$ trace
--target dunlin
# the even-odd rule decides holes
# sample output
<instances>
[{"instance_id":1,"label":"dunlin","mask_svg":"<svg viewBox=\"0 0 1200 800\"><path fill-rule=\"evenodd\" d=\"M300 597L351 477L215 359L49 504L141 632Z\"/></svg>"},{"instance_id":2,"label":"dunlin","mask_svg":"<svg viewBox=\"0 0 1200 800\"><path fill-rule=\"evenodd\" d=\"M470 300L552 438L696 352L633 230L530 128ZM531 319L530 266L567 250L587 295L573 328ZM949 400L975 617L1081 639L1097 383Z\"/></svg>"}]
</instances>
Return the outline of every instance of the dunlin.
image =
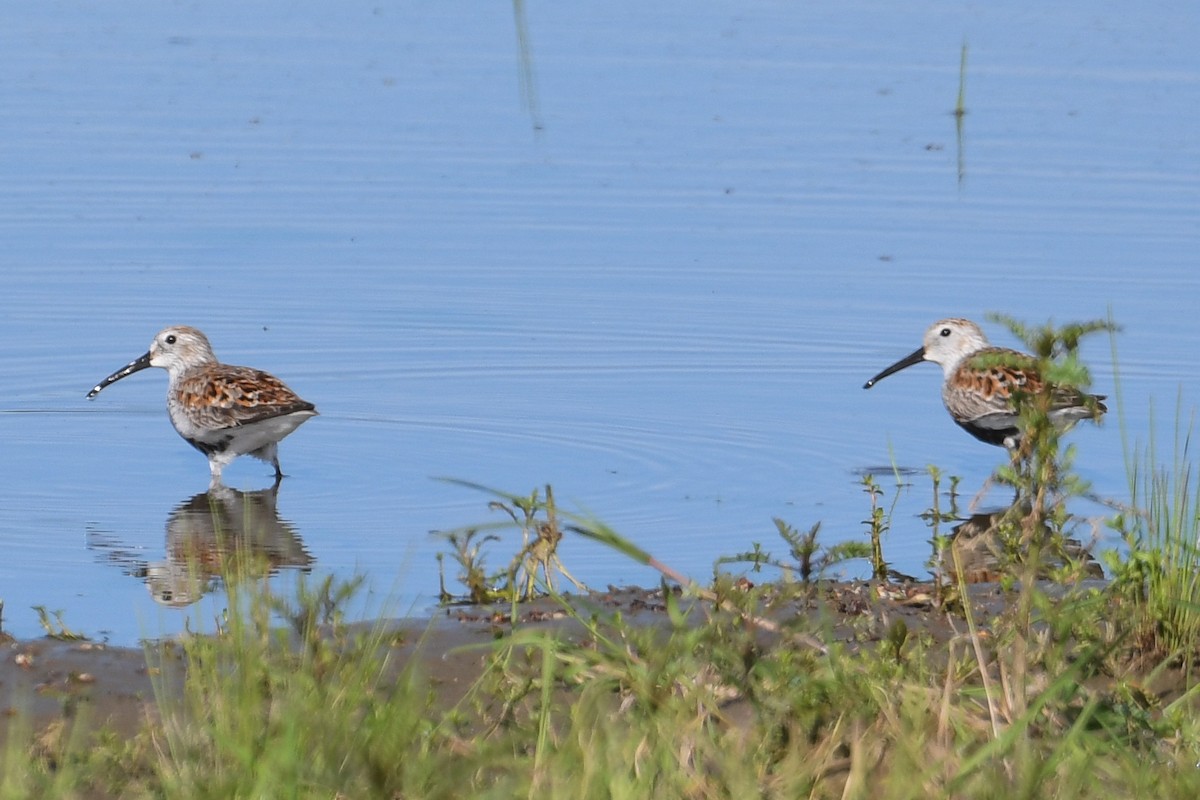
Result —
<instances>
[{"instance_id":1,"label":"dunlin","mask_svg":"<svg viewBox=\"0 0 1200 800\"><path fill-rule=\"evenodd\" d=\"M865 383L863 388L868 389L887 376L922 361L938 363L945 373L942 393L944 405L956 423L976 438L990 444L1014 448L1020 440L1019 414L1014 395L1020 393L1035 394L1043 390L1043 382L1037 371L1034 357L1014 350L990 346L981 329L968 319L951 319L937 321L926 331L922 347L885 369ZM1089 395L1069 387L1051 386L1052 405L1048 415L1055 425L1065 429L1078 420L1086 418L1098 419L1107 409L1102 395Z\"/></svg>"},{"instance_id":2,"label":"dunlin","mask_svg":"<svg viewBox=\"0 0 1200 800\"><path fill-rule=\"evenodd\" d=\"M160 367L168 371L167 406L171 422L181 437L208 458L213 484L220 484L222 469L240 455L248 454L274 465L276 481L283 477L277 454L277 443L318 412L313 404L303 400L277 378L257 369L223 364L218 361L206 336L198 329L186 326L173 326L160 331L155 337L147 353L105 378L87 394L89 400L110 384L148 367Z\"/></svg>"}]
</instances>

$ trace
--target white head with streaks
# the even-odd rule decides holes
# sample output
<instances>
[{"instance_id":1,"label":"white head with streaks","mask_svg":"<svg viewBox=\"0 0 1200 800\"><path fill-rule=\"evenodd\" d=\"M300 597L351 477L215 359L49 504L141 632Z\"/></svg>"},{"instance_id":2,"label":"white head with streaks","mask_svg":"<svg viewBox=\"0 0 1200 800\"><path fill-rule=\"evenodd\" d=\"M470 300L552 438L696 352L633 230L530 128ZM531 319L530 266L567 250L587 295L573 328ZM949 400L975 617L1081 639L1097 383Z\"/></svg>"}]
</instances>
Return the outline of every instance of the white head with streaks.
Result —
<instances>
[{"instance_id":1,"label":"white head with streaks","mask_svg":"<svg viewBox=\"0 0 1200 800\"><path fill-rule=\"evenodd\" d=\"M958 318L948 318L936 322L926 331L923 341L923 359L941 365L946 377L952 375L963 359L980 350L990 346L986 337L978 325L969 320Z\"/></svg>"},{"instance_id":2,"label":"white head with streaks","mask_svg":"<svg viewBox=\"0 0 1200 800\"><path fill-rule=\"evenodd\" d=\"M188 326L174 326L163 329L155 336L149 348L149 365L165 369L173 376L190 369L217 361L207 337L198 329Z\"/></svg>"}]
</instances>

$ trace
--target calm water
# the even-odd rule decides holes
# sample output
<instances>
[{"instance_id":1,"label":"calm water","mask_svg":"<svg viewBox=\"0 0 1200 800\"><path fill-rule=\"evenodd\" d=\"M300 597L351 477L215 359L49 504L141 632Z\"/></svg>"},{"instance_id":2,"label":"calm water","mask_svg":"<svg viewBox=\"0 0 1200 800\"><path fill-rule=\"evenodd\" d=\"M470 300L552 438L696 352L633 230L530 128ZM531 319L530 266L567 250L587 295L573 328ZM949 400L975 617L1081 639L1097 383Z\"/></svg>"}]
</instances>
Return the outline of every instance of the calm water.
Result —
<instances>
[{"instance_id":1,"label":"calm water","mask_svg":"<svg viewBox=\"0 0 1200 800\"><path fill-rule=\"evenodd\" d=\"M718 556L776 542L773 515L804 528L819 520L827 541L862 536L868 505L857 474L892 462L919 472L897 503L886 551L903 571L922 574L929 533L915 515L930 504L925 465L936 462L974 494L1004 454L970 440L944 416L935 366L913 368L864 393L863 380L914 348L933 319L1003 311L1033 322L1116 316L1125 426L1131 443L1149 438L1151 398L1165 436L1179 396L1188 414L1197 395L1200 210L1200 25L1192 2L1146 4L1135 15L1118 2L1045 4L525 3L523 23L508 3L26 4L7 13L2 44L0 250L0 585L5 631L39 635L33 604L61 610L70 627L122 643L210 624L224 597L182 584L171 560L213 541L213 525L248 524L287 582L297 569L368 577L364 609L426 609L437 584L435 530L499 520L483 495L432 478L447 475L522 493L550 482L561 505L592 512L677 567L704 578ZM205 329L221 359L273 371L322 411L280 447L287 480L271 498L269 467L245 458L225 471L233 491L209 504L206 463L169 428L161 371L142 372L85 401L94 382L145 351L155 331L178 322ZM1103 428L1078 428L1079 468L1102 496L1128 497L1116 413ZM562 555L575 575L592 584L654 582L657 575L586 543L568 539ZM1114 394L1111 345L1101 337L1086 348L1100 393ZM962 42L969 43L967 108L960 142L953 114ZM491 550L491 566L503 564L512 538ZM999 344L1016 344L996 324L984 323Z\"/></svg>"}]
</instances>

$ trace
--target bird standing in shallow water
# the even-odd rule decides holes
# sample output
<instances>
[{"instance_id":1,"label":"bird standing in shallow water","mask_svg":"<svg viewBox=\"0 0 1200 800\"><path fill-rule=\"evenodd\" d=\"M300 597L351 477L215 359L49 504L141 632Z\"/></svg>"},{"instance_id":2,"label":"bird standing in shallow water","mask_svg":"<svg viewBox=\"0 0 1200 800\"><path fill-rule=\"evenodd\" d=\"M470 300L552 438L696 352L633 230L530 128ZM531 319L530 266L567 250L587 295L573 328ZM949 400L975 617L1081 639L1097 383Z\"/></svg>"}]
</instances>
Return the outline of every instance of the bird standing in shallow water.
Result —
<instances>
[{"instance_id":1,"label":"bird standing in shallow water","mask_svg":"<svg viewBox=\"0 0 1200 800\"><path fill-rule=\"evenodd\" d=\"M887 376L922 361L930 361L940 365L945 373L942 394L944 405L956 423L979 440L1012 449L1020 443L1021 431L1015 393L1037 394L1044 388L1033 357L1015 350L990 346L981 329L969 320L952 318L938 321L926 331L922 347L888 367L866 382L863 388L868 389ZM1103 395L1090 395L1069 387L1051 386L1052 400L1048 418L1063 430L1079 419L1089 418L1097 420L1107 411Z\"/></svg>"},{"instance_id":2,"label":"bird standing in shallow water","mask_svg":"<svg viewBox=\"0 0 1200 800\"><path fill-rule=\"evenodd\" d=\"M107 386L127 376L152 366L166 369L168 373L167 405L171 422L181 437L208 458L213 485L220 484L222 469L240 455L248 454L274 465L276 482L283 477L277 454L277 443L317 413L315 406L299 397L280 380L269 374L253 368L222 364L217 359L206 336L198 329L186 326L173 326L160 331L155 337L147 353L105 378L86 395L91 400Z\"/></svg>"}]
</instances>

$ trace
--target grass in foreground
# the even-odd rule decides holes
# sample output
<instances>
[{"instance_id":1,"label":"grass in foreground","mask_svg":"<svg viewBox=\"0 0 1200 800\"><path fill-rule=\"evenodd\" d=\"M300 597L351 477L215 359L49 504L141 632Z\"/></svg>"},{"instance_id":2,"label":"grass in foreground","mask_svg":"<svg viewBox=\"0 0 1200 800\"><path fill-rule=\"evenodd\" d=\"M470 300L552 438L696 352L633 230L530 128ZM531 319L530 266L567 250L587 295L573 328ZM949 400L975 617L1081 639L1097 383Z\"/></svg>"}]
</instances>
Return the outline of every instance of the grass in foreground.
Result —
<instances>
[{"instance_id":1,"label":"grass in foreground","mask_svg":"<svg viewBox=\"0 0 1200 800\"><path fill-rule=\"evenodd\" d=\"M992 618L957 618L953 628L930 623L939 612L908 609L870 593L794 583L754 586L722 578L709 587L716 603L667 590L655 624L632 623L622 614L569 606L572 626L517 626L474 648L479 676L462 699L448 703L435 676L421 670L382 627L273 628L268 610L278 603L262 586L243 585L249 609L219 636L187 639L179 659L155 650L150 659L164 672L187 670L183 692L159 696L160 719L148 719L142 733L128 742L68 721L55 729L10 736L0 790L2 797L514 797L1032 797L1193 796L1200 788L1200 740L1189 683L1177 667L1139 664L1125 625L1136 621L1103 592L1070 592L1055 601L1038 597L1039 622L1030 635L1004 612ZM295 619L320 620L313 594L298 607ZM836 606L857 598L862 607L838 613ZM747 621L773 619L774 632Z\"/></svg>"}]
</instances>

